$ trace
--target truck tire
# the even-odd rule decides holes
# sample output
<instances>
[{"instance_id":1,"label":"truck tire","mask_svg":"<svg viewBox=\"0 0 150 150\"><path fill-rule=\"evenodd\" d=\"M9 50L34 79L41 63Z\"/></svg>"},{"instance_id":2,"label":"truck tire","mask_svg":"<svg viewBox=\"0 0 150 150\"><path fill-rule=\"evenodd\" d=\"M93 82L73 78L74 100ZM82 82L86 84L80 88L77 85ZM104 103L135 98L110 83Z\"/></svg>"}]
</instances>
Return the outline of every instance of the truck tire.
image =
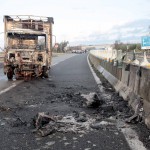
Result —
<instances>
[{"instance_id":1,"label":"truck tire","mask_svg":"<svg viewBox=\"0 0 150 150\"><path fill-rule=\"evenodd\" d=\"M48 78L49 76L47 71L47 67L45 66L44 65L42 75L44 78Z\"/></svg>"},{"instance_id":2,"label":"truck tire","mask_svg":"<svg viewBox=\"0 0 150 150\"><path fill-rule=\"evenodd\" d=\"M7 74L7 76L8 80L12 80L13 78L13 69L11 68L9 68Z\"/></svg>"},{"instance_id":3,"label":"truck tire","mask_svg":"<svg viewBox=\"0 0 150 150\"><path fill-rule=\"evenodd\" d=\"M19 80L19 74L15 74L15 79L18 80Z\"/></svg>"}]
</instances>

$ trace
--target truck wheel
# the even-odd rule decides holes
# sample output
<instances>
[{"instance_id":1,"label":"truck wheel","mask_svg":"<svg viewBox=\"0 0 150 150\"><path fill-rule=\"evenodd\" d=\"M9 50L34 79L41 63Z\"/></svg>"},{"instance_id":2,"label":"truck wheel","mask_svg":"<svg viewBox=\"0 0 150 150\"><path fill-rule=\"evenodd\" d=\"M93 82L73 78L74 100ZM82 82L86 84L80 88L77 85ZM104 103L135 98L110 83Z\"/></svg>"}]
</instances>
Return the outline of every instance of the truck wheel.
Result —
<instances>
[{"instance_id":1,"label":"truck wheel","mask_svg":"<svg viewBox=\"0 0 150 150\"><path fill-rule=\"evenodd\" d=\"M47 67L43 67L43 71L42 76L46 78L50 77L49 76L47 71Z\"/></svg>"},{"instance_id":2,"label":"truck wheel","mask_svg":"<svg viewBox=\"0 0 150 150\"><path fill-rule=\"evenodd\" d=\"M18 80L19 80L19 74L17 68L15 68L14 71L15 79Z\"/></svg>"},{"instance_id":3,"label":"truck wheel","mask_svg":"<svg viewBox=\"0 0 150 150\"><path fill-rule=\"evenodd\" d=\"M18 80L19 80L19 74L15 74L15 79Z\"/></svg>"},{"instance_id":4,"label":"truck wheel","mask_svg":"<svg viewBox=\"0 0 150 150\"><path fill-rule=\"evenodd\" d=\"M8 80L12 80L13 76L13 72L12 68L9 68L7 74L7 76Z\"/></svg>"}]
</instances>

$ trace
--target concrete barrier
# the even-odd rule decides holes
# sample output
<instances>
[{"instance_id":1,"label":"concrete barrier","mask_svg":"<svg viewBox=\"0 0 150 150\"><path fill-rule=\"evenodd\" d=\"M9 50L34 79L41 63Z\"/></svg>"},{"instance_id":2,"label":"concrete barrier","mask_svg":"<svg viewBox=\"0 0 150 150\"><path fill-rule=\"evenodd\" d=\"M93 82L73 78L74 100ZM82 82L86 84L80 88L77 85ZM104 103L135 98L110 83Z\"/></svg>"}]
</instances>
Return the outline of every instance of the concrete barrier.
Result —
<instances>
[{"instance_id":1,"label":"concrete barrier","mask_svg":"<svg viewBox=\"0 0 150 150\"><path fill-rule=\"evenodd\" d=\"M110 83L115 89L124 99L128 101L129 105L136 111L138 103L139 103L139 97L141 101L142 99L144 113L143 118L149 129L150 127L150 70L149 68L145 68L134 64L129 64L124 62L121 68L114 65L113 61L109 61L104 59L99 56L94 55L94 53L90 53L89 55L89 59L90 61L93 65Z\"/></svg>"}]
</instances>

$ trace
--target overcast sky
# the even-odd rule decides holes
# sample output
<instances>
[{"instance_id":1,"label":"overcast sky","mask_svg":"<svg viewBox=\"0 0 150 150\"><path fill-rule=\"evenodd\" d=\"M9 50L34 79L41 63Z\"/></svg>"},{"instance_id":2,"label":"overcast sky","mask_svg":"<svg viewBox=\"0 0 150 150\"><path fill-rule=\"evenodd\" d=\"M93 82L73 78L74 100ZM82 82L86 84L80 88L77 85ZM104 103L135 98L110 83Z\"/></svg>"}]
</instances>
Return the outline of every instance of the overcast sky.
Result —
<instances>
[{"instance_id":1,"label":"overcast sky","mask_svg":"<svg viewBox=\"0 0 150 150\"><path fill-rule=\"evenodd\" d=\"M125 42L129 42L140 41L140 36L147 34L149 29L148 28L150 24L150 0L0 0L0 32L3 32L3 15L36 15L53 17L54 19L53 33L57 38L57 43L65 40L69 41L70 45L87 44L91 44L112 43L116 40L120 40ZM0 35L0 46L3 42L3 35Z\"/></svg>"}]
</instances>

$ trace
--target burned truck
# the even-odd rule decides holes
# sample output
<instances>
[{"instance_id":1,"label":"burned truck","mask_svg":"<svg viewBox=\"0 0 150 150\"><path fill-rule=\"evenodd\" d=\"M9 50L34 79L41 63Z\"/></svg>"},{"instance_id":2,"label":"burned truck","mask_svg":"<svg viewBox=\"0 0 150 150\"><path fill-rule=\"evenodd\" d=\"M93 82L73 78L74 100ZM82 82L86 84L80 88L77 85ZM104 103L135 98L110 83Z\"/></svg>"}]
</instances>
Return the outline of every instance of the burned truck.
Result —
<instances>
[{"instance_id":1,"label":"burned truck","mask_svg":"<svg viewBox=\"0 0 150 150\"><path fill-rule=\"evenodd\" d=\"M51 65L52 53L52 26L54 22L52 17L30 16L26 16L16 15L14 16L4 16L4 48L5 52L4 63L4 74L6 74L8 79L10 80L14 77L17 79L23 78L24 80L28 80L32 78L33 77L43 77L47 78L48 77L48 73Z\"/></svg>"}]
</instances>

